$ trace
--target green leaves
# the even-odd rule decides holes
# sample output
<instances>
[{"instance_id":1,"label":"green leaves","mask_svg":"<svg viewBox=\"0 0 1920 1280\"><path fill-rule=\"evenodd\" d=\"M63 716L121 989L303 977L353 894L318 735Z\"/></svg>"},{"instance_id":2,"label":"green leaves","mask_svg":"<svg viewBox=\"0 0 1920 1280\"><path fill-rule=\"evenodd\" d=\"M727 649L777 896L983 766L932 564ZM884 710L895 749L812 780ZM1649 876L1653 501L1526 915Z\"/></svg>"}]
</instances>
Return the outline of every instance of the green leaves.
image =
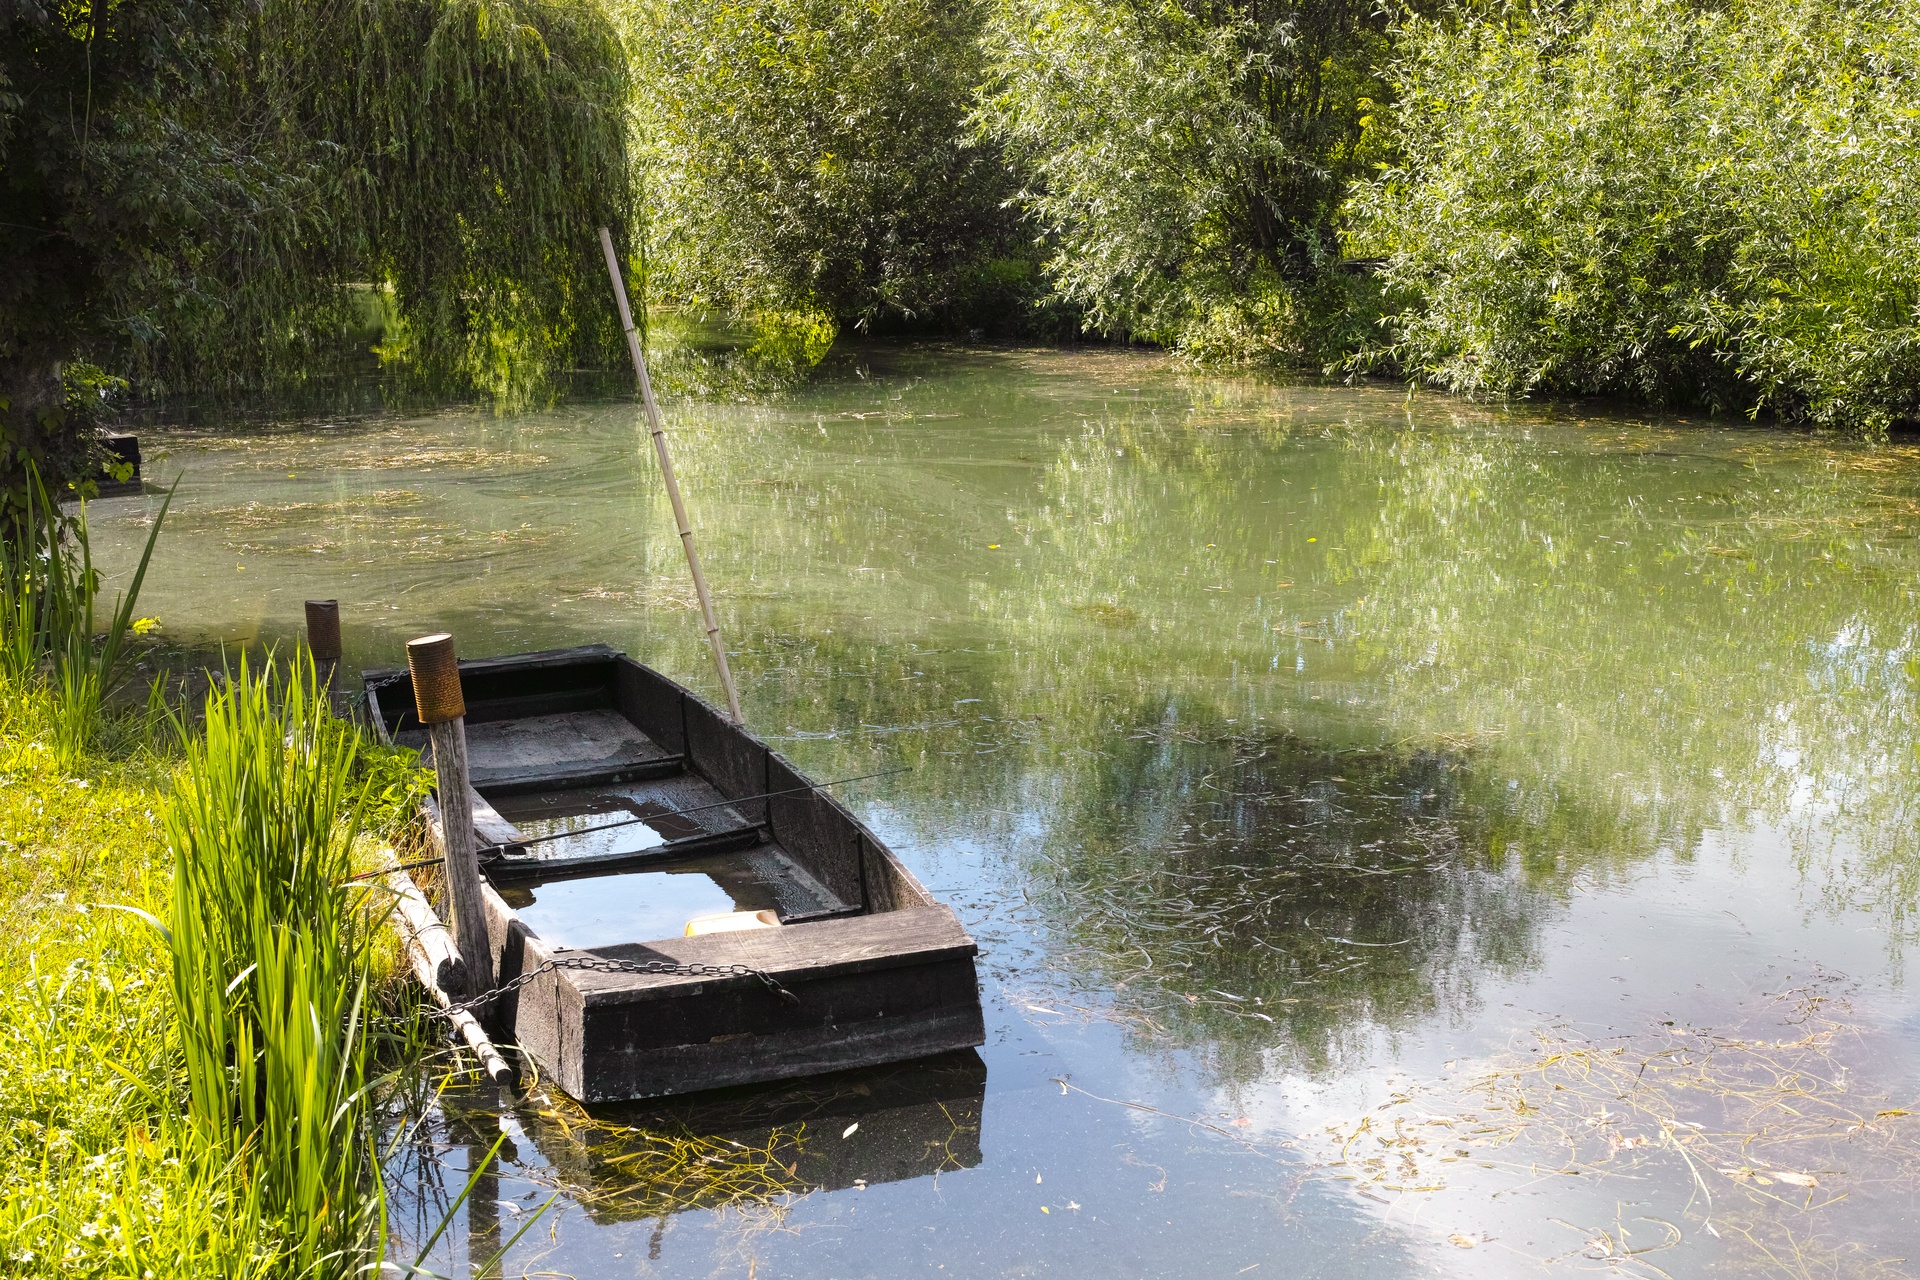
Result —
<instances>
[{"instance_id":1,"label":"green leaves","mask_svg":"<svg viewBox=\"0 0 1920 1280\"><path fill-rule=\"evenodd\" d=\"M931 0L748 0L634 0L625 13L639 86L637 136L646 178L653 286L668 297L738 313L825 313L843 327L1005 327L1031 299L1023 276L995 272L994 261L1032 254L1015 215L1003 207L1014 185L995 147L971 144L964 123L981 70L978 4Z\"/></svg>"},{"instance_id":2,"label":"green leaves","mask_svg":"<svg viewBox=\"0 0 1920 1280\"><path fill-rule=\"evenodd\" d=\"M596 274L595 227L625 229L631 210L626 130L629 87L622 43L598 0L157 0L97 7L79 32L33 5L0 19L0 79L37 87L0 126L9 147L0 198L0 396L14 405L0 420L0 485L12 484L5 450L19 442L48 457L31 424L42 407L59 411L59 363L80 354L139 376L146 390L251 388L334 371L354 356L369 296L391 301L410 366L439 380L503 391L535 384L551 370L618 354L620 342ZM84 414L39 434L85 443ZM62 456L53 479L78 478L80 460ZM87 102L86 130L74 129L68 106Z\"/></svg>"},{"instance_id":3,"label":"green leaves","mask_svg":"<svg viewBox=\"0 0 1920 1280\"><path fill-rule=\"evenodd\" d=\"M986 34L991 73L975 119L981 130L1004 144L1027 180L1019 198L1057 247L1047 266L1061 295L1086 309L1093 327L1165 341L1202 357L1297 359L1320 350L1337 330L1354 294L1339 271L1335 219L1345 182L1361 170L1361 104L1383 96L1377 68L1386 51L1379 12L1344 0L1310 0L1273 9L1246 4L1211 6L1119 0L1000 0Z\"/></svg>"},{"instance_id":4,"label":"green leaves","mask_svg":"<svg viewBox=\"0 0 1920 1280\"><path fill-rule=\"evenodd\" d=\"M1874 435L1920 411L1920 369L1913 346L1920 222L1908 179L1920 149L1901 104L1920 63L1920 9L1904 1L1857 4L1834 0L1759 0L1708 10L1671 0L1594 0L1520 24L1468 16L1409 20L1400 31L1399 102L1384 128L1403 161L1354 193L1352 237L1359 252L1383 255L1399 309L1386 338L1357 360L1472 395L1600 394L1805 420Z\"/></svg>"},{"instance_id":5,"label":"green leaves","mask_svg":"<svg viewBox=\"0 0 1920 1280\"><path fill-rule=\"evenodd\" d=\"M169 941L176 1012L191 1119L211 1149L247 1156L266 1213L288 1240L295 1270L302 1275L368 1248L379 1230L377 1172L366 1122L375 1057L366 1004L377 921L350 880L354 843L380 799L375 781L358 770L359 739L352 727L334 719L310 658L302 654L284 677L245 663L207 699L202 731L183 733L184 770L161 815L174 864Z\"/></svg>"}]
</instances>

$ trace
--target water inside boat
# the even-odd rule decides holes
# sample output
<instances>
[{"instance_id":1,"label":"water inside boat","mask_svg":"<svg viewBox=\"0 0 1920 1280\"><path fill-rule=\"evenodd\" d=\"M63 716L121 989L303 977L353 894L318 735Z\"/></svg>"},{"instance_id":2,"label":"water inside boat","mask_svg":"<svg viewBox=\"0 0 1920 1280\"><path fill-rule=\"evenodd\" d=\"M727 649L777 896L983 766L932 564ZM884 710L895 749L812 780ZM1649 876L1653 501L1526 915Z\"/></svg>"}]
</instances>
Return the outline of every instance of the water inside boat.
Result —
<instances>
[{"instance_id":1,"label":"water inside boat","mask_svg":"<svg viewBox=\"0 0 1920 1280\"><path fill-rule=\"evenodd\" d=\"M580 949L606 947L679 936L692 918L719 913L771 909L783 915L792 914L790 893L784 902L779 880L756 873L758 859L729 855L658 870L506 886L501 889L503 899L538 936L556 946Z\"/></svg>"},{"instance_id":2,"label":"water inside boat","mask_svg":"<svg viewBox=\"0 0 1920 1280\"><path fill-rule=\"evenodd\" d=\"M667 866L586 876L562 876L562 864L583 856L637 854L681 840L752 826L703 779L684 775L670 778L502 796L495 810L532 842L520 856L556 864L552 879L521 871L514 881L497 884L504 900L538 936L559 947L594 948L680 936L692 918L719 913L771 910L783 921L839 912L847 907L775 844L673 862Z\"/></svg>"}]
</instances>

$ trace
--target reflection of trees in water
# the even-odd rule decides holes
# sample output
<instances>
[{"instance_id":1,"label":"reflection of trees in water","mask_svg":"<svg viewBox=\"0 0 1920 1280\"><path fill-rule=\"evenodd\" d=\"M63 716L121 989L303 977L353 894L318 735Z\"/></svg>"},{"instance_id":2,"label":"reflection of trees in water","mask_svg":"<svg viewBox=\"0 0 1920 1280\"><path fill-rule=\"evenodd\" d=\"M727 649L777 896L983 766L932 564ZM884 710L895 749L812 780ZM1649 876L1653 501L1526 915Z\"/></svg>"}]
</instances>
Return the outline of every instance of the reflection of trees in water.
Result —
<instances>
[{"instance_id":1,"label":"reflection of trees in water","mask_svg":"<svg viewBox=\"0 0 1920 1280\"><path fill-rule=\"evenodd\" d=\"M1088 978L1190 1045L1218 1039L1236 1071L1259 1044L1287 1041L1307 1057L1336 1053L1345 1031L1470 1001L1475 971L1527 964L1533 928L1568 881L1617 875L1659 853L1690 858L1707 830L1758 819L1788 823L1817 886L1901 922L1916 889L1912 658L1909 544L1885 538L1920 515L1912 480L1863 451L1765 436L1495 415L1453 404L1219 381L1070 380L1041 416L1015 363L973 358L924 382L875 382L871 407L893 416L752 422L704 436L713 487L733 486L761 580L809 582L805 594L758 610L784 640L758 640L755 722L842 735L786 744L822 777L863 772L876 754L917 764L912 780L862 793L910 798L896 810L940 844L957 834L1006 847L1047 832L1021 871ZM1125 740L1169 703L1212 727L1197 742ZM902 425L917 407L1033 428L1015 436ZM1854 839L1865 857L1837 862L1837 833ZM1382 799L1422 787L1430 808Z\"/></svg>"},{"instance_id":2,"label":"reflection of trees in water","mask_svg":"<svg viewBox=\"0 0 1920 1280\"><path fill-rule=\"evenodd\" d=\"M1689 848L1677 832L1756 821L1786 824L1804 868L1832 902L1867 904L1901 932L1920 881L1911 810L1920 772L1913 748L1917 665L1911 600L1913 481L1854 448L1643 430L1597 433L1556 456L1523 439L1441 431L1355 437L1347 464L1363 476L1392 476L1385 501L1348 534L1349 557L1366 595L1349 610L1362 674L1394 688L1397 728L1412 733L1495 731L1504 735L1496 755L1524 789L1566 789Z\"/></svg>"},{"instance_id":3,"label":"reflection of trees in water","mask_svg":"<svg viewBox=\"0 0 1920 1280\"><path fill-rule=\"evenodd\" d=\"M1537 931L1574 874L1550 851L1584 838L1596 849L1609 847L1608 818L1558 804L1550 813L1528 812L1461 756L1426 750L1331 748L1292 737L1183 733L1169 724L1140 733L1077 778L1043 849L1025 864L1030 896L1060 940L1055 963L1114 1003L1145 1041L1199 1050L1229 1080L1267 1071L1275 1047L1309 1069L1339 1058L1373 1028L1465 1009L1480 975L1510 973L1534 962Z\"/></svg>"}]
</instances>

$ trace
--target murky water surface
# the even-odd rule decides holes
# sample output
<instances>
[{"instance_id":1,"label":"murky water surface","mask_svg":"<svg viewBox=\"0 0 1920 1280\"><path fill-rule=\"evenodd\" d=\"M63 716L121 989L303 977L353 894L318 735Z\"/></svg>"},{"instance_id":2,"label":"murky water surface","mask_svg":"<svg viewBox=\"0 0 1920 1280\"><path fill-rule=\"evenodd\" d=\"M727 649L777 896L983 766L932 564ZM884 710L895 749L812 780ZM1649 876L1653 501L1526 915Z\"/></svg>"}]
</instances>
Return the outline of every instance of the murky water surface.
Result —
<instances>
[{"instance_id":1,"label":"murky water surface","mask_svg":"<svg viewBox=\"0 0 1920 1280\"><path fill-rule=\"evenodd\" d=\"M395 1225L418 1240L502 1131L505 1161L430 1254L433 1271L466 1275L557 1189L557 1204L507 1248L503 1272L583 1276L1208 1276L1908 1274L1920 1252L1920 1005L1904 980L1916 883L1915 615L1920 449L1859 447L1695 422L1482 409L1432 397L1190 376L1134 353L870 350L845 356L800 391L676 397L667 406L751 725L821 779L911 765L846 797L959 912L980 943L990 1042L974 1056L789 1089L584 1115L559 1097L448 1096L396 1167ZM501 416L475 411L144 432L152 476L181 486L146 601L173 637L249 641L294 635L303 597L338 596L353 660L391 664L408 636L448 628L468 656L604 640L712 692L683 562L629 402ZM110 559L126 559L155 500L129 497L94 509Z\"/></svg>"}]
</instances>

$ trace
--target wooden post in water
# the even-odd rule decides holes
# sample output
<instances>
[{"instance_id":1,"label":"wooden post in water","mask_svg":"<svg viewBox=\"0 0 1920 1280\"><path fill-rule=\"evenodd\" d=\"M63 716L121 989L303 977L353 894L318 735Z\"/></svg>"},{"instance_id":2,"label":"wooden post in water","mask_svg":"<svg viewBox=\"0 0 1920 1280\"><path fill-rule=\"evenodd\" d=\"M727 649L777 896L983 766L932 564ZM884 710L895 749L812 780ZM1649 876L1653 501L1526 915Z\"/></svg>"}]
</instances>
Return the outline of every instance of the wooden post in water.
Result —
<instances>
[{"instance_id":1,"label":"wooden post in water","mask_svg":"<svg viewBox=\"0 0 1920 1280\"><path fill-rule=\"evenodd\" d=\"M335 712L339 712L339 692L335 686L336 673L343 651L337 599L304 601L308 647L316 669L316 676Z\"/></svg>"},{"instance_id":2,"label":"wooden post in water","mask_svg":"<svg viewBox=\"0 0 1920 1280\"><path fill-rule=\"evenodd\" d=\"M407 654L419 721L427 728L432 747L444 849L449 915L465 973L464 999L473 999L493 988L493 974L469 794L469 773L464 726L465 706L452 636L442 633L408 641Z\"/></svg>"},{"instance_id":3,"label":"wooden post in water","mask_svg":"<svg viewBox=\"0 0 1920 1280\"><path fill-rule=\"evenodd\" d=\"M608 228L601 227L599 234L618 306L619 314L650 426L650 432L695 589L732 723L743 723L738 697L707 585L694 544L693 532L675 473L664 428L633 319L618 259Z\"/></svg>"}]
</instances>

